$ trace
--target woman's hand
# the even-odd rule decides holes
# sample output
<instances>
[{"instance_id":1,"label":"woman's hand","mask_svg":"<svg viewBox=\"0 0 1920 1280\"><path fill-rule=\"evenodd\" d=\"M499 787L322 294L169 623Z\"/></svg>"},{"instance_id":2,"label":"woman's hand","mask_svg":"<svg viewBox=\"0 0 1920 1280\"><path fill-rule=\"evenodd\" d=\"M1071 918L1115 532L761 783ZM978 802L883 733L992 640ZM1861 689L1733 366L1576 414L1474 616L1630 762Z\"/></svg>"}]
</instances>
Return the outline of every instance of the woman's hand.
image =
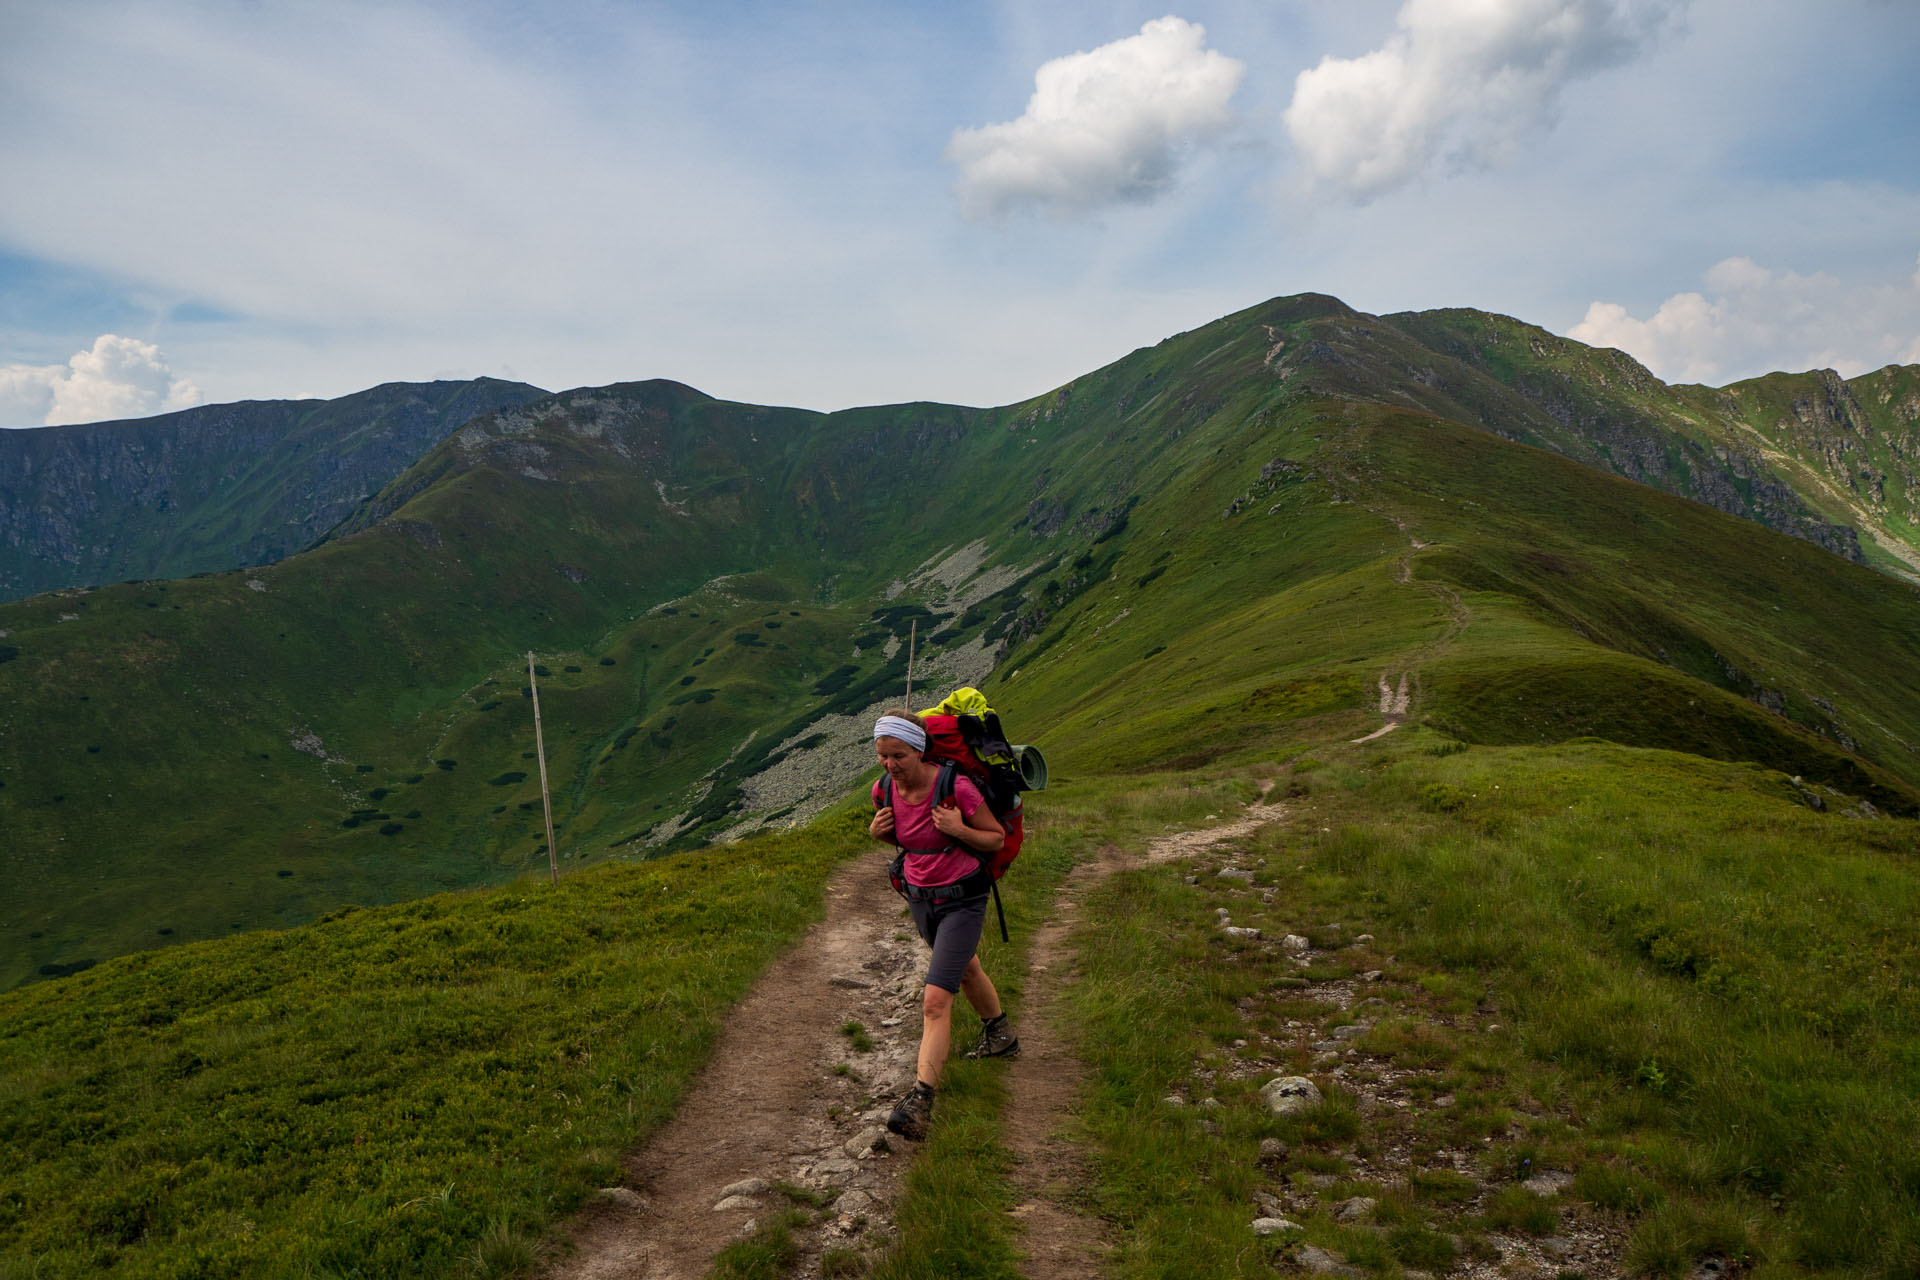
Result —
<instances>
[{"instance_id":1,"label":"woman's hand","mask_svg":"<svg viewBox=\"0 0 1920 1280\"><path fill-rule=\"evenodd\" d=\"M1000 849L1005 839L1005 832L985 804L978 806L970 818L964 815L954 800L950 799L932 810L933 822L941 833L980 853L994 853Z\"/></svg>"},{"instance_id":2,"label":"woman's hand","mask_svg":"<svg viewBox=\"0 0 1920 1280\"><path fill-rule=\"evenodd\" d=\"M933 808L931 816L935 826L944 835L955 838L961 838L968 829L968 825L956 802L949 798L947 801Z\"/></svg>"},{"instance_id":3,"label":"woman's hand","mask_svg":"<svg viewBox=\"0 0 1920 1280\"><path fill-rule=\"evenodd\" d=\"M892 840L895 828L893 811L891 807L880 807L875 813L869 827L869 835L882 840Z\"/></svg>"}]
</instances>

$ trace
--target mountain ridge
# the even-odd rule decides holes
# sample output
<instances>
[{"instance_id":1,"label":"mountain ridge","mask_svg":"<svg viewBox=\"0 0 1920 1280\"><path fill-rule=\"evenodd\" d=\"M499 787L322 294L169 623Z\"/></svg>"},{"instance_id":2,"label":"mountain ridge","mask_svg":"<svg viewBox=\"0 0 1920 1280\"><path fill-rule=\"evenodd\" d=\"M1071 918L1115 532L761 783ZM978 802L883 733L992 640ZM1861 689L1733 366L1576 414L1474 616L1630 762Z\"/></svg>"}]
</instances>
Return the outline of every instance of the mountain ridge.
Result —
<instances>
[{"instance_id":1,"label":"mountain ridge","mask_svg":"<svg viewBox=\"0 0 1920 1280\"><path fill-rule=\"evenodd\" d=\"M1920 632L1912 588L1805 544L1779 548L1765 529L1498 435L1411 402L1339 387L1405 335L1275 333L1286 326L1380 322L1308 297L1280 299L1142 349L1034 400L990 410L917 403L822 413L729 403L666 380L563 392L484 413L437 443L309 551L248 571L31 598L0 607L9 707L0 727L0 817L27 834L11 857L42 927L4 920L11 982L105 954L506 877L546 856L521 715L526 651L537 651L563 853L588 858L663 852L811 811L832 784L828 757L857 764L855 721L900 686L911 632L929 660L1023 700L1035 672L1076 671L1084 652L1109 654L1101 677L1046 676L1057 690L1133 687L1158 702L1185 685L1151 661L1223 607L1266 627L1332 582L1370 598L1366 574L1396 573L1410 527L1425 545L1406 572L1437 590L1485 595L1529 654L1527 681L1559 711L1520 710L1495 652L1418 665L1433 694L1426 713L1476 741L1556 731L1763 761L1904 812L1920 763L1899 727L1920 715L1920 692L1895 660ZM1285 670L1209 660L1210 683L1192 691L1235 725L1272 701L1331 712L1368 705L1376 661L1413 668L1358 641L1374 627L1357 619L1347 658ZM1484 403L1509 403L1494 380L1469 370L1448 376ZM1205 746L1147 735L1138 750L1186 759ZM1863 634L1824 637L1820 617L1856 616ZM753 782L776 767L807 781L799 793ZM177 869L193 860L210 873L188 894ZM1069 726L1081 705L1042 699ZM1555 420L1529 409L1510 430Z\"/></svg>"},{"instance_id":2,"label":"mountain ridge","mask_svg":"<svg viewBox=\"0 0 1920 1280\"><path fill-rule=\"evenodd\" d=\"M547 393L528 385L486 378L460 382L388 383L332 400L266 400L203 406L148 418L0 432L0 599L133 579L175 578L274 561L310 545L447 432L477 414Z\"/></svg>"}]
</instances>

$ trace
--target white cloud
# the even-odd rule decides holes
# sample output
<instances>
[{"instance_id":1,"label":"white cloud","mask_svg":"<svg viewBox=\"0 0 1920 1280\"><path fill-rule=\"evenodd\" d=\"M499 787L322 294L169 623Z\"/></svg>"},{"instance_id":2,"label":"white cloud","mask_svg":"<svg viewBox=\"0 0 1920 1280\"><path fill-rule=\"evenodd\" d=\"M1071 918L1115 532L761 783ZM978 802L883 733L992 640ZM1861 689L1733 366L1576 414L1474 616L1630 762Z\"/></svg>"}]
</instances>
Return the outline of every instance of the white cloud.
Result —
<instances>
[{"instance_id":1,"label":"white cloud","mask_svg":"<svg viewBox=\"0 0 1920 1280\"><path fill-rule=\"evenodd\" d=\"M1647 0L1405 0L1394 31L1380 48L1355 58L1324 57L1316 67L1300 73L1283 121L1314 182L1363 202L1411 181L1434 166L1485 167L1504 161L1524 136L1552 124L1563 88L1576 79L1625 62L1650 44L1679 5Z\"/></svg>"},{"instance_id":2,"label":"white cloud","mask_svg":"<svg viewBox=\"0 0 1920 1280\"><path fill-rule=\"evenodd\" d=\"M954 191L966 217L996 219L1025 206L1071 216L1122 203L1149 201L1170 187L1186 151L1222 137L1234 120L1228 104L1246 72L1244 63L1205 47L1205 28L1172 15L1146 23L1137 35L1043 63L1036 73L1034 92L1022 116L1010 122L955 130L944 156L961 171Z\"/></svg>"},{"instance_id":3,"label":"white cloud","mask_svg":"<svg viewBox=\"0 0 1920 1280\"><path fill-rule=\"evenodd\" d=\"M1920 364L1920 271L1891 281L1846 282L1822 272L1807 275L1769 270L1744 257L1734 257L1718 263L1705 274L1706 292L1685 292L1670 297L1645 319L1636 318L1621 304L1596 300L1567 335L1583 343L1625 350L1667 381L1723 383L1776 370L1795 372L1830 367L1849 378L1891 362Z\"/></svg>"},{"instance_id":4,"label":"white cloud","mask_svg":"<svg viewBox=\"0 0 1920 1280\"><path fill-rule=\"evenodd\" d=\"M175 376L156 345L105 333L87 350L76 354L64 365L35 366L19 364L0 366L0 423L13 426L74 424L140 417L198 405L203 397L193 383Z\"/></svg>"}]
</instances>

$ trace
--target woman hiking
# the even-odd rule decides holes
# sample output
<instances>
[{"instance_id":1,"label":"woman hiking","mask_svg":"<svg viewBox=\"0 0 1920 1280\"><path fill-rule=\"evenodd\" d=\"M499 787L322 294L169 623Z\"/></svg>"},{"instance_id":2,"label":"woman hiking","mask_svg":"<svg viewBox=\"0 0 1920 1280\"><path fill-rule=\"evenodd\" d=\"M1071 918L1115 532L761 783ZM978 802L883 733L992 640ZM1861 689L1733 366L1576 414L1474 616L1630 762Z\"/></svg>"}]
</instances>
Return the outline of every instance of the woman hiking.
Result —
<instances>
[{"instance_id":1,"label":"woman hiking","mask_svg":"<svg viewBox=\"0 0 1920 1280\"><path fill-rule=\"evenodd\" d=\"M923 1023L915 1084L895 1106L887 1123L888 1130L915 1141L927 1133L936 1089L951 1042L951 1015L955 993L963 990L984 1026L968 1057L1015 1057L1020 1049L993 985L976 956L992 881L986 859L1001 848L1006 835L971 779L954 772L951 797L935 803L941 765L924 758L928 735L916 714L901 708L881 716L873 729L877 755L885 773L872 789L875 808L869 834L902 848L907 899L917 930L933 951L923 993Z\"/></svg>"}]
</instances>

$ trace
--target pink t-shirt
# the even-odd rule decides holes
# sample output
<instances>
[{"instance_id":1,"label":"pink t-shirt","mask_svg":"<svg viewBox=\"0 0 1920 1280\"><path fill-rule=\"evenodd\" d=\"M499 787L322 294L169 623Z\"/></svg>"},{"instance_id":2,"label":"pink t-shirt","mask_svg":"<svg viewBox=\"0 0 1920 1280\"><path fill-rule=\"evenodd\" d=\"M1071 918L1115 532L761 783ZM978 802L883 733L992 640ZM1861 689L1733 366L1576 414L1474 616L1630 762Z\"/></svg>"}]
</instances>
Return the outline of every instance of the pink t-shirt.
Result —
<instances>
[{"instance_id":1,"label":"pink t-shirt","mask_svg":"<svg viewBox=\"0 0 1920 1280\"><path fill-rule=\"evenodd\" d=\"M926 799L917 804L904 803L896 789L893 805L895 824L894 841L907 851L905 874L909 883L923 888L954 883L977 871L982 863L980 857L962 848L952 848L959 843L939 831L932 819L933 790L930 786ZM964 818L970 819L985 801L972 779L956 774L953 798ZM883 800L881 785L884 778L874 783L873 796L876 806Z\"/></svg>"}]
</instances>

